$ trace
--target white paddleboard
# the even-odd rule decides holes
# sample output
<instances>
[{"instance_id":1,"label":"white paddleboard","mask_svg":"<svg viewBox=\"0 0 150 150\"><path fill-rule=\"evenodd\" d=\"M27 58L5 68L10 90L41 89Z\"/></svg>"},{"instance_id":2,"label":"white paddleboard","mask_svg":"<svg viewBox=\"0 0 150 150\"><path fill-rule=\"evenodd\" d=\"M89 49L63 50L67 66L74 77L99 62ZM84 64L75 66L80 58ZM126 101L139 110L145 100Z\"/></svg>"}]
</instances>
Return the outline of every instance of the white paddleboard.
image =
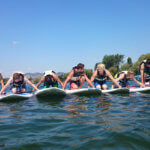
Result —
<instances>
[{"instance_id":1,"label":"white paddleboard","mask_svg":"<svg viewBox=\"0 0 150 150\"><path fill-rule=\"evenodd\" d=\"M101 89L93 88L82 88L82 89L68 90L66 90L66 94L72 95L85 96L97 96L101 95Z\"/></svg>"},{"instance_id":2,"label":"white paddleboard","mask_svg":"<svg viewBox=\"0 0 150 150\"><path fill-rule=\"evenodd\" d=\"M15 102L28 99L33 95L29 93L13 94L11 93L12 94L1 95L0 98L0 102L12 102L17 101Z\"/></svg>"},{"instance_id":3,"label":"white paddleboard","mask_svg":"<svg viewBox=\"0 0 150 150\"><path fill-rule=\"evenodd\" d=\"M137 92L150 94L150 87L147 87L143 88L133 88L129 89L131 93L132 92Z\"/></svg>"},{"instance_id":4,"label":"white paddleboard","mask_svg":"<svg viewBox=\"0 0 150 150\"><path fill-rule=\"evenodd\" d=\"M63 90L59 88L52 87L50 88L45 88L37 91L35 94L38 99L45 100L52 98L62 98L66 96L66 92Z\"/></svg>"},{"instance_id":5,"label":"white paddleboard","mask_svg":"<svg viewBox=\"0 0 150 150\"><path fill-rule=\"evenodd\" d=\"M125 88L115 88L113 89L102 90L102 93L117 94L128 94L129 93L129 89Z\"/></svg>"}]
</instances>

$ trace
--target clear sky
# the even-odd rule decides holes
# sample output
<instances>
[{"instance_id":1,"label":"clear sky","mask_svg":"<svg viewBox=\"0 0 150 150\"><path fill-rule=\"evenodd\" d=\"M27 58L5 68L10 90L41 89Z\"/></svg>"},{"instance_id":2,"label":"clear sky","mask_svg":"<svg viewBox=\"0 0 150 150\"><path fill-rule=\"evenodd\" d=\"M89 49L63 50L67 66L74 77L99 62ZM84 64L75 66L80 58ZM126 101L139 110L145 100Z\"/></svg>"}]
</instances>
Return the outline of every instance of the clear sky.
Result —
<instances>
[{"instance_id":1,"label":"clear sky","mask_svg":"<svg viewBox=\"0 0 150 150\"><path fill-rule=\"evenodd\" d=\"M0 70L4 77L11 75L13 71L20 70L24 72L44 72L45 70L52 69L57 72L61 71L64 72L69 72L73 66L80 62L85 64L85 68L93 68L96 62L102 61L103 56L106 55L117 54L117 53L125 55L125 57L131 57L135 61L141 54L150 53L150 0L0 0Z\"/></svg>"}]
</instances>

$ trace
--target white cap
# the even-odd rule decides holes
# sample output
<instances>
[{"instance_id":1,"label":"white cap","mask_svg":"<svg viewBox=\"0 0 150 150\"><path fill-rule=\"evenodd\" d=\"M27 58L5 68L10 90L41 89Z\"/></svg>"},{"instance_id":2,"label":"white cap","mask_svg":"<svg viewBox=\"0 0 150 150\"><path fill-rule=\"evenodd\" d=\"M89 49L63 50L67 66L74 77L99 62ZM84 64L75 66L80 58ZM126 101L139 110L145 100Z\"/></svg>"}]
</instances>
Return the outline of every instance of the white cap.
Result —
<instances>
[{"instance_id":1,"label":"white cap","mask_svg":"<svg viewBox=\"0 0 150 150\"><path fill-rule=\"evenodd\" d=\"M16 73L23 74L23 75L25 74L21 71L17 71L13 72Z\"/></svg>"},{"instance_id":2,"label":"white cap","mask_svg":"<svg viewBox=\"0 0 150 150\"><path fill-rule=\"evenodd\" d=\"M44 72L44 76L50 75L54 75L51 73L54 71L51 70L46 71Z\"/></svg>"}]
</instances>

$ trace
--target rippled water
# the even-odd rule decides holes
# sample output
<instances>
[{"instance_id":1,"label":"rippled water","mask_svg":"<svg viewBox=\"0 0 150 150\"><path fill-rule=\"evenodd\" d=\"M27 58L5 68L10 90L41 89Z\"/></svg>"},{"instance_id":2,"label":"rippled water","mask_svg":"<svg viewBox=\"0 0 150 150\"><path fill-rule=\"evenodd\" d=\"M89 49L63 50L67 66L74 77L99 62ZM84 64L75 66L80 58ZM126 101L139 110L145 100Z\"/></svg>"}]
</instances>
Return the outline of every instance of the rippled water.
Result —
<instances>
[{"instance_id":1,"label":"rippled water","mask_svg":"<svg viewBox=\"0 0 150 150\"><path fill-rule=\"evenodd\" d=\"M150 149L150 95L139 94L133 93L135 94L126 95L122 96L118 95L102 95L98 97L85 97L67 96L63 99L59 100L55 100L51 99L48 101L39 101L34 97L25 101L18 102L14 103L0 103L0 149L21 150L38 150L61 149L79 149L83 150L92 149L100 149L104 150L109 149L113 150L120 149L136 149L140 150L145 149Z\"/></svg>"}]
</instances>

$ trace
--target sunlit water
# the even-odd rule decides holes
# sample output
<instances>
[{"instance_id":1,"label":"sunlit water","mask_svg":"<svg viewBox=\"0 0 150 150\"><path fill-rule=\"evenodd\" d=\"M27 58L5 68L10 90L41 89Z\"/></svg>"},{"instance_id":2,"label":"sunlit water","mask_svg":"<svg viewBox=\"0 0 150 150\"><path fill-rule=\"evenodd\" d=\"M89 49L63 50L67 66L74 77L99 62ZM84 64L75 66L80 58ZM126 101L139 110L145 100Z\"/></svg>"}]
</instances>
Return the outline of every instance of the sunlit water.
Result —
<instances>
[{"instance_id":1,"label":"sunlit water","mask_svg":"<svg viewBox=\"0 0 150 150\"><path fill-rule=\"evenodd\" d=\"M118 95L102 95L98 97L87 97L67 96L61 100L57 100L49 99L49 101L40 101L33 97L30 99L24 101L12 103L0 103L0 149L21 150L38 150L61 149L75 149L75 150L79 149L83 150L92 149L100 149L104 150L109 149L113 150L119 149L124 150L129 149L146 150L150 149L150 95L138 94L137 92L132 94L122 96Z\"/></svg>"}]
</instances>

